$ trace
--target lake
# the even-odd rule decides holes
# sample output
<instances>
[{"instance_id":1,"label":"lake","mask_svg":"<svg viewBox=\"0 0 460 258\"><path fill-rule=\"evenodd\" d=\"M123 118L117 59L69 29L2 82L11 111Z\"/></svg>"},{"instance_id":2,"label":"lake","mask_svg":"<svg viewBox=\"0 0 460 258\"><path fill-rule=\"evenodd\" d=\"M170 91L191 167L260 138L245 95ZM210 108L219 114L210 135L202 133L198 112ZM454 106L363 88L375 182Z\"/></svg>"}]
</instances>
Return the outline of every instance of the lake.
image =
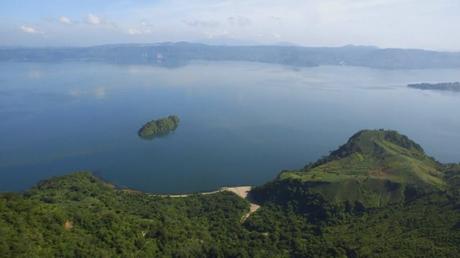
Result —
<instances>
[{"instance_id":1,"label":"lake","mask_svg":"<svg viewBox=\"0 0 460 258\"><path fill-rule=\"evenodd\" d=\"M383 70L353 67L326 66L310 68L296 68L269 64L230 62L195 62L186 66L175 68L148 66L115 65L96 63L0 63L0 191L17 191L27 189L43 179L76 171L89 170L101 177L120 186L156 193L180 193L212 190L222 186L245 185L258 185L273 179L281 170L299 168L336 148L358 130L382 128L398 130L422 145L428 153L443 162L460 162L460 93L425 91L407 88L407 83L460 81L460 70ZM145 122L171 114L177 114L181 120L179 127L173 134L149 141L140 139L136 132Z\"/></svg>"}]
</instances>

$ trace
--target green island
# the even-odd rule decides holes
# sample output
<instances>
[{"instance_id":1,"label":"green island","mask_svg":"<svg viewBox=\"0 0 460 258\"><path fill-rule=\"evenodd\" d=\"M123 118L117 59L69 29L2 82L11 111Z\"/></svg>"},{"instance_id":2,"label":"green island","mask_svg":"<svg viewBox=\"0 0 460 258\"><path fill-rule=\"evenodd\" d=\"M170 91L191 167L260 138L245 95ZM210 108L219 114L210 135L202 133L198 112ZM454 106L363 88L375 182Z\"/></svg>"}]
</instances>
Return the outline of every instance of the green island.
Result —
<instances>
[{"instance_id":1,"label":"green island","mask_svg":"<svg viewBox=\"0 0 460 258\"><path fill-rule=\"evenodd\" d=\"M0 193L0 253L2 257L457 257L460 252L460 164L442 164L426 154L420 145L395 131L381 130L363 130L354 135L343 145L329 155L298 170L281 172L275 180L251 189L248 200L228 191L172 197L119 189L87 172L79 172L42 181L30 190L20 193ZM250 210L250 202L256 202L261 207L246 217Z\"/></svg>"},{"instance_id":2,"label":"green island","mask_svg":"<svg viewBox=\"0 0 460 258\"><path fill-rule=\"evenodd\" d=\"M449 91L460 92L460 82L445 82L443 83L425 83L409 84L408 87L411 88L423 90L432 90L445 91Z\"/></svg>"},{"instance_id":3,"label":"green island","mask_svg":"<svg viewBox=\"0 0 460 258\"><path fill-rule=\"evenodd\" d=\"M174 115L170 115L170 116L151 121L145 124L138 132L138 134L141 138L146 139L152 139L156 137L164 136L175 130L178 126L180 121L178 116Z\"/></svg>"}]
</instances>

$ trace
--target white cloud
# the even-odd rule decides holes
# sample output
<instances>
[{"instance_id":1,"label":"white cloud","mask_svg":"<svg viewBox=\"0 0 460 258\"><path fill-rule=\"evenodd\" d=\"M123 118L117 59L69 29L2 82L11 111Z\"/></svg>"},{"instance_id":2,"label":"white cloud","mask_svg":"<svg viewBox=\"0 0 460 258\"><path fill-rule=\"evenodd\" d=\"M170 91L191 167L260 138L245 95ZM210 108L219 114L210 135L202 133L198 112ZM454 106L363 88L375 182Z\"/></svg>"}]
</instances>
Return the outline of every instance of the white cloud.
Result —
<instances>
[{"instance_id":1,"label":"white cloud","mask_svg":"<svg viewBox=\"0 0 460 258\"><path fill-rule=\"evenodd\" d=\"M229 35L229 32L225 30L222 30L220 31L206 32L204 33L208 39L212 39L225 37Z\"/></svg>"},{"instance_id":2,"label":"white cloud","mask_svg":"<svg viewBox=\"0 0 460 258\"><path fill-rule=\"evenodd\" d=\"M60 22L64 24L73 24L72 20L69 18L65 16L61 16L60 18L59 16L59 22Z\"/></svg>"},{"instance_id":3,"label":"white cloud","mask_svg":"<svg viewBox=\"0 0 460 258\"><path fill-rule=\"evenodd\" d=\"M87 15L86 19L86 23L95 27L99 27L101 28L108 29L121 32L123 31L117 24L100 16L98 16L91 13Z\"/></svg>"},{"instance_id":4,"label":"white cloud","mask_svg":"<svg viewBox=\"0 0 460 258\"><path fill-rule=\"evenodd\" d=\"M87 23L94 25L101 25L103 22L102 18L100 18L100 17L90 13L89 15L88 13L87 20L86 18Z\"/></svg>"},{"instance_id":5,"label":"white cloud","mask_svg":"<svg viewBox=\"0 0 460 258\"><path fill-rule=\"evenodd\" d=\"M227 20L228 21L230 25L235 26L247 26L251 25L251 20L249 18L242 16L230 16L232 17L228 17Z\"/></svg>"},{"instance_id":6,"label":"white cloud","mask_svg":"<svg viewBox=\"0 0 460 258\"><path fill-rule=\"evenodd\" d=\"M140 35L149 34L153 32L154 26L150 23L144 20L137 26L130 27L127 31L129 35Z\"/></svg>"},{"instance_id":7,"label":"white cloud","mask_svg":"<svg viewBox=\"0 0 460 258\"><path fill-rule=\"evenodd\" d=\"M319 46L335 46L351 44L362 45L377 45L383 47L398 47L460 50L460 35L457 30L460 19L457 11L460 7L460 0L285 0L281 1L267 0L164 0L162 1L118 1L124 4L111 4L101 8L95 5L86 7L93 11L78 14L76 9L72 15L82 15L77 21L64 16L52 19L54 23L71 24L79 26L58 26L38 20L20 27L20 31L31 34L41 34L51 36L45 40L43 38L9 39L20 44L37 44L58 45L63 44L87 45L109 43L171 41L221 42L227 44L236 44L240 42L254 44L272 44L280 42L290 42L298 45ZM4 22L7 24L16 24L22 20L18 19ZM6 41L8 35L0 35L1 40ZM43 13L44 17L48 16L56 17L49 13Z\"/></svg>"},{"instance_id":8,"label":"white cloud","mask_svg":"<svg viewBox=\"0 0 460 258\"><path fill-rule=\"evenodd\" d=\"M280 39L282 36L280 34L276 33L272 33L273 38L278 39Z\"/></svg>"},{"instance_id":9,"label":"white cloud","mask_svg":"<svg viewBox=\"0 0 460 258\"><path fill-rule=\"evenodd\" d=\"M37 28L31 26L23 25L21 26L20 27L21 31L25 33L34 34L42 34L44 33Z\"/></svg>"},{"instance_id":10,"label":"white cloud","mask_svg":"<svg viewBox=\"0 0 460 258\"><path fill-rule=\"evenodd\" d=\"M202 27L209 28L216 27L220 26L220 23L218 21L212 20L194 19L187 19L182 21L184 22L184 23L192 27Z\"/></svg>"},{"instance_id":11,"label":"white cloud","mask_svg":"<svg viewBox=\"0 0 460 258\"><path fill-rule=\"evenodd\" d=\"M142 31L139 30L135 28L129 28L128 30L128 34L133 35L138 35L142 34Z\"/></svg>"}]
</instances>

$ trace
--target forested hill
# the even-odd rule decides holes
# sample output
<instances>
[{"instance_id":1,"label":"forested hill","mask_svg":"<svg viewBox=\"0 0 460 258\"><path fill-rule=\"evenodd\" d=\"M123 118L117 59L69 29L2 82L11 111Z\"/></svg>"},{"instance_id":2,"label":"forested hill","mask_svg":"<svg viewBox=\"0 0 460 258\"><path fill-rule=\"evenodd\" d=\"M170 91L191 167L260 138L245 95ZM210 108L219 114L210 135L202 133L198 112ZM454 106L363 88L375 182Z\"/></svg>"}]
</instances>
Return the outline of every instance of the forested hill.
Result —
<instances>
[{"instance_id":1,"label":"forested hill","mask_svg":"<svg viewBox=\"0 0 460 258\"><path fill-rule=\"evenodd\" d=\"M305 67L323 65L344 65L391 69L447 68L460 68L460 53L443 52L409 49L381 49L374 47L356 46L334 47L269 46L221 46L200 44L184 42L176 43L140 44L131 44L109 45L89 47L45 48L0 48L0 61L52 62L73 61L90 61L114 63L141 64L151 64L174 67L184 65L191 61L199 60L210 61L248 61Z\"/></svg>"},{"instance_id":2,"label":"forested hill","mask_svg":"<svg viewBox=\"0 0 460 258\"><path fill-rule=\"evenodd\" d=\"M365 130L358 133L331 155L300 170L284 172L274 181L255 189L251 194L262 206L245 221L240 218L249 211L249 202L229 192L174 198L118 189L86 172L82 172L46 180L24 193L0 193L0 257L7 257L456 257L460 252L460 164L442 164L427 156L419 145L397 132L380 130L374 131Z\"/></svg>"},{"instance_id":3,"label":"forested hill","mask_svg":"<svg viewBox=\"0 0 460 258\"><path fill-rule=\"evenodd\" d=\"M306 199L318 196L338 205L362 205L368 208L375 207L382 207L391 203L400 203L431 192L446 191L449 187L446 177L452 166L439 163L434 158L427 156L421 146L395 131L379 130L363 130L351 137L347 143L343 145L326 157L306 166L303 170L291 171L286 171L280 174L278 179L254 190L253 195L260 200L280 198L279 191L288 191L289 187L296 186L302 188Z\"/></svg>"}]
</instances>

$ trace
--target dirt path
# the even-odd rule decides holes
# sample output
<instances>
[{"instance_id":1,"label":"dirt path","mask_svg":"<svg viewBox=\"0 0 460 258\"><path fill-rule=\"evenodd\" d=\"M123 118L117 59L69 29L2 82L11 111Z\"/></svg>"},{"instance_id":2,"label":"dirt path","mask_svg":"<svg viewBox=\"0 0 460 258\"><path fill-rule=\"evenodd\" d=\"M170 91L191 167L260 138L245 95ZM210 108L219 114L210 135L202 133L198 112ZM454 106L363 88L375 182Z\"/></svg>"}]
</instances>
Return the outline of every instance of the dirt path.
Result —
<instances>
[{"instance_id":1,"label":"dirt path","mask_svg":"<svg viewBox=\"0 0 460 258\"><path fill-rule=\"evenodd\" d=\"M242 216L241 221L242 223L252 214L257 211L260 207L261 206L251 202L248 198L248 194L252 188L251 186L240 186L236 187L223 187L220 189L215 191L198 193L199 194L206 195L213 194L225 191L228 191L234 193L240 197L249 201L250 205L250 208L248 212ZM187 197L192 195L194 194L184 194L172 195L168 194L170 195L155 195L158 196L165 197L180 198Z\"/></svg>"},{"instance_id":2,"label":"dirt path","mask_svg":"<svg viewBox=\"0 0 460 258\"><path fill-rule=\"evenodd\" d=\"M252 188L251 186L242 186L238 187L225 187L220 190L225 191L229 191L234 193L244 199L248 200L250 204L250 208L248 212L242 216L241 221L242 223L252 214L257 211L260 207L261 206L254 203L252 203L248 198L248 194Z\"/></svg>"}]
</instances>

